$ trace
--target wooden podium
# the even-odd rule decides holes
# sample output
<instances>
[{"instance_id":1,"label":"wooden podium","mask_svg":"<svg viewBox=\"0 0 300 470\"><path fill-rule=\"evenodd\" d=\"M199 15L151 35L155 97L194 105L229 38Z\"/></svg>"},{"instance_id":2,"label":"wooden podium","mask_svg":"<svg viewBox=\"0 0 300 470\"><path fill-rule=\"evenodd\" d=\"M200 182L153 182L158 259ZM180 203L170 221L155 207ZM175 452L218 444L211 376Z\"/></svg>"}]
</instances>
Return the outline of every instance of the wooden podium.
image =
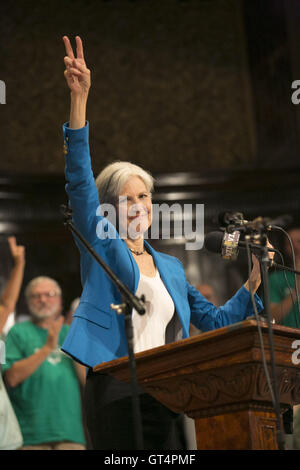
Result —
<instances>
[{"instance_id":1,"label":"wooden podium","mask_svg":"<svg viewBox=\"0 0 300 470\"><path fill-rule=\"evenodd\" d=\"M250 319L236 324L136 354L136 364L138 380L144 390L175 412L183 412L195 420L195 429L198 449L277 449L276 432L276 419L264 371L257 324L255 320ZM274 344L281 412L285 411L288 405L300 404L300 365L293 364L292 357L296 350L292 346L293 341L300 340L300 330L273 325ZM120 380L128 382L130 378L127 356L95 367L94 371L113 375ZM267 324L261 323L266 358L271 378L270 353Z\"/></svg>"}]
</instances>

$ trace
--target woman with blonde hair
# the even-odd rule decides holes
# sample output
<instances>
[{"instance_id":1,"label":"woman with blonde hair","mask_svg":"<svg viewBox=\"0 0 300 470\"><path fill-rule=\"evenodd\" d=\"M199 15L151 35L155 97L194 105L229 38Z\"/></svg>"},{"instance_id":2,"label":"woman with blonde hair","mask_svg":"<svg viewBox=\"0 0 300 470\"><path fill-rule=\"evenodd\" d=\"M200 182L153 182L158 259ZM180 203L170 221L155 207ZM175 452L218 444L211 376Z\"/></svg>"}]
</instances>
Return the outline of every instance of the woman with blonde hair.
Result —
<instances>
[{"instance_id":1,"label":"woman with blonde hair","mask_svg":"<svg viewBox=\"0 0 300 470\"><path fill-rule=\"evenodd\" d=\"M190 321L203 332L241 321L253 313L249 289L250 281L255 292L260 283L260 273L258 261L254 258L251 277L225 305L217 307L205 299L198 290L187 282L182 264L174 257L155 251L143 237L152 222L152 197L153 178L141 168L128 162L116 162L106 167L95 181L92 172L89 149L89 124L86 120L86 106L91 83L91 74L85 63L82 41L76 36L77 57L75 57L69 38L65 36L64 41L66 51L64 72L71 98L70 121L63 126L66 162L66 188L73 213L73 222L77 228L121 280L138 296L146 294L146 314L142 316L133 311L132 316L134 331L134 351L139 352L189 336ZM85 395L87 422L94 449L134 449L134 436L131 412L130 386L103 374L95 374L92 369L95 365L128 355L124 326L124 318L111 310L109 305L121 303L121 294L102 269L78 242L81 258L81 272L83 289L79 306L75 312L69 333L63 345L63 350L88 367ZM140 389L140 397L145 449L183 449L185 445L181 430L180 415L175 414ZM116 211L115 224L106 215L111 205ZM258 309L262 308L260 300L256 297ZM101 211L100 203L106 207Z\"/></svg>"}]
</instances>

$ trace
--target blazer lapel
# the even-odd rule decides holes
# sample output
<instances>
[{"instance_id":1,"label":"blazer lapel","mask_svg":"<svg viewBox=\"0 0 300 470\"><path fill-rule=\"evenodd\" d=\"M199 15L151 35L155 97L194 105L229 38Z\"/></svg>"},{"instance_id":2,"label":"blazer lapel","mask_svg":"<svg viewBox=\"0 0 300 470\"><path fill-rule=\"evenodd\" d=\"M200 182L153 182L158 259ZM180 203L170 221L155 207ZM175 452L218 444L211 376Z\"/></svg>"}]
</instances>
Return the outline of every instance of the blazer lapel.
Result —
<instances>
[{"instance_id":1,"label":"blazer lapel","mask_svg":"<svg viewBox=\"0 0 300 470\"><path fill-rule=\"evenodd\" d=\"M144 243L151 254L153 256L154 262L160 274L162 280L172 299L174 303L176 312L179 314L178 309L177 299L176 296L176 292L172 286L170 282L169 273L166 265L166 261L161 259L159 252L157 252L153 249L149 243L145 241Z\"/></svg>"}]
</instances>

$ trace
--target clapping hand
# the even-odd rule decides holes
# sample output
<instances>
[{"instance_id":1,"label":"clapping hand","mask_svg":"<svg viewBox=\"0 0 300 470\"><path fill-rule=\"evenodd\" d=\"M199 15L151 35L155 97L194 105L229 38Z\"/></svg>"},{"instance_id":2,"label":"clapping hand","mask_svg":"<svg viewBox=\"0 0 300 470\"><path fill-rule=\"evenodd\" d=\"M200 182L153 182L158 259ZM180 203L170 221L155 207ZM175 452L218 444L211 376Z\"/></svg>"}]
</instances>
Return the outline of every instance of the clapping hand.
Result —
<instances>
[{"instance_id":1,"label":"clapping hand","mask_svg":"<svg viewBox=\"0 0 300 470\"><path fill-rule=\"evenodd\" d=\"M52 318L49 322L47 343L46 343L50 350L55 350L58 346L58 337L64 321L64 316L60 315L56 318Z\"/></svg>"}]
</instances>

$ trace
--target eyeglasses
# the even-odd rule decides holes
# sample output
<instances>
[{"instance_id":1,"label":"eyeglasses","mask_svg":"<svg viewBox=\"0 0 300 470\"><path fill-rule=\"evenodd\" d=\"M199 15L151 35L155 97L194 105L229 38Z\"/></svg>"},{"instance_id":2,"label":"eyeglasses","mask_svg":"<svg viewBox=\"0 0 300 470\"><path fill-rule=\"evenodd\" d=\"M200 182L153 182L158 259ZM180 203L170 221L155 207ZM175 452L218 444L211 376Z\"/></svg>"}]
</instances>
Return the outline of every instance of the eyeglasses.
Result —
<instances>
[{"instance_id":1,"label":"eyeglasses","mask_svg":"<svg viewBox=\"0 0 300 470\"><path fill-rule=\"evenodd\" d=\"M47 298L48 299L53 298L59 295L57 292L53 291L48 291L50 292L46 292L40 293L30 294L30 298L35 300L39 299L43 296Z\"/></svg>"}]
</instances>

